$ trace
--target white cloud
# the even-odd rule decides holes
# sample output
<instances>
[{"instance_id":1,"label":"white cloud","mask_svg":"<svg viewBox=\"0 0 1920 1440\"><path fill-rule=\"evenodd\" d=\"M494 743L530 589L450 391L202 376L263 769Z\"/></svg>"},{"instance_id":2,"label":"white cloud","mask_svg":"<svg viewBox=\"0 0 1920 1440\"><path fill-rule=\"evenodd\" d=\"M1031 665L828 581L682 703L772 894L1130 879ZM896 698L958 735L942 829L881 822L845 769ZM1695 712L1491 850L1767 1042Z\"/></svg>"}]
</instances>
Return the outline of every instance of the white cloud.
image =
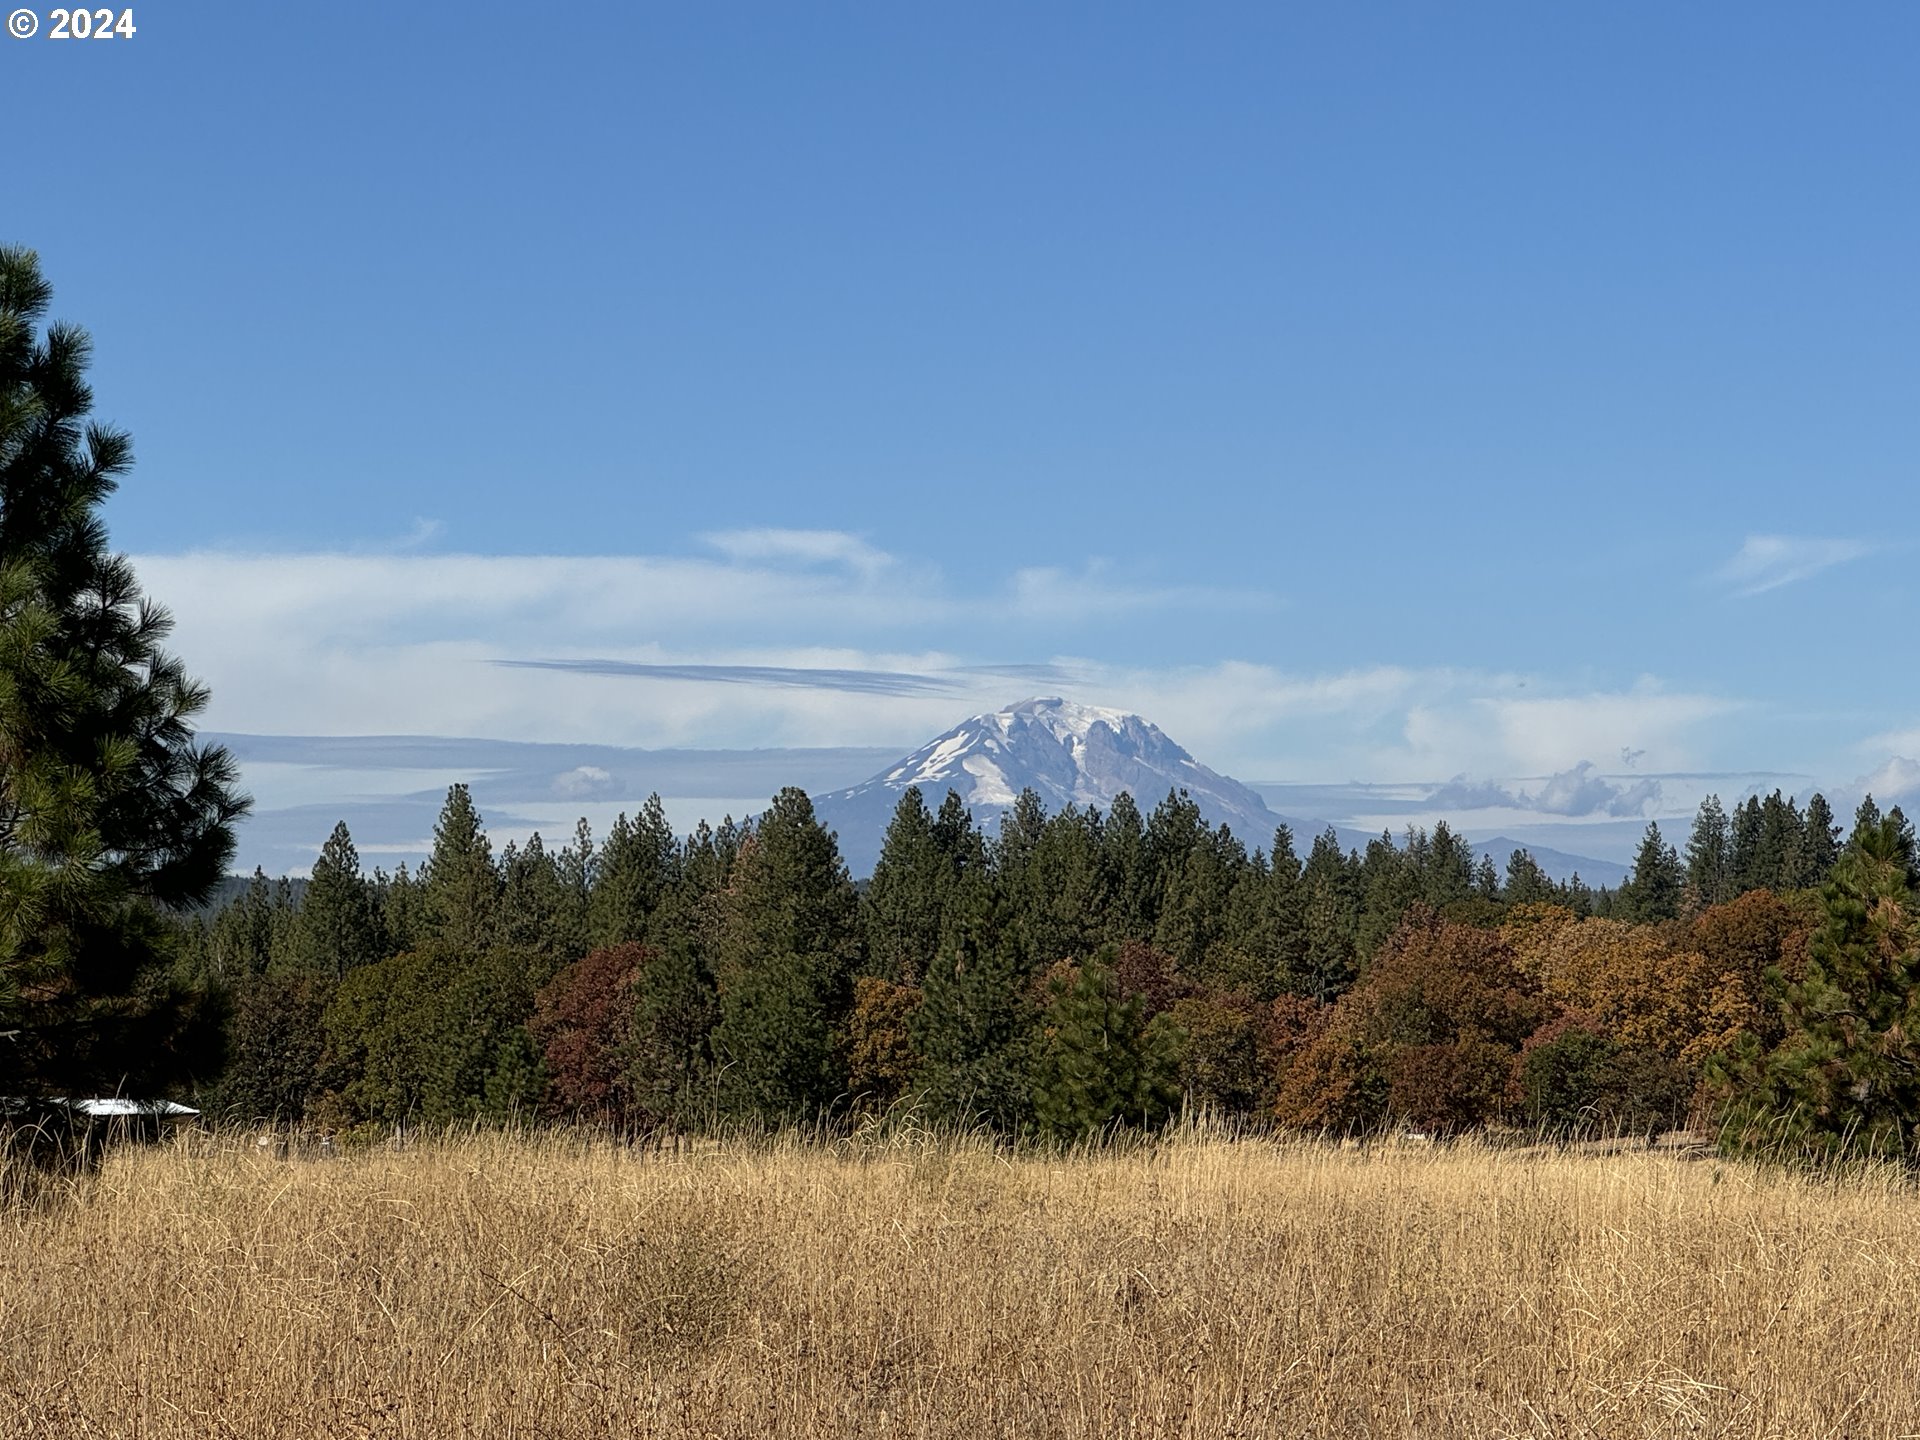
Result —
<instances>
[{"instance_id":1,"label":"white cloud","mask_svg":"<svg viewBox=\"0 0 1920 1440\"><path fill-rule=\"evenodd\" d=\"M1920 754L1920 726L1901 730L1882 733L1872 736L1861 742L1857 749L1866 753Z\"/></svg>"},{"instance_id":2,"label":"white cloud","mask_svg":"<svg viewBox=\"0 0 1920 1440\"><path fill-rule=\"evenodd\" d=\"M1716 572L1714 578L1731 588L1736 598L1753 596L1815 576L1825 570L1864 557L1877 548L1868 542L1853 539L1755 534L1747 536L1740 550Z\"/></svg>"},{"instance_id":3,"label":"white cloud","mask_svg":"<svg viewBox=\"0 0 1920 1440\"><path fill-rule=\"evenodd\" d=\"M578 798L589 797L606 793L613 786L614 778L610 772L601 766L583 765L555 776L553 784L555 793L565 797Z\"/></svg>"},{"instance_id":4,"label":"white cloud","mask_svg":"<svg viewBox=\"0 0 1920 1440\"><path fill-rule=\"evenodd\" d=\"M1860 780L1856 785L1859 791L1872 795L1883 808L1895 803L1906 804L1920 797L1920 761L1904 756L1894 755L1873 772Z\"/></svg>"},{"instance_id":5,"label":"white cloud","mask_svg":"<svg viewBox=\"0 0 1920 1440\"><path fill-rule=\"evenodd\" d=\"M913 746L967 715L1045 692L1140 711L1213 768L1251 780L1431 779L1443 775L1558 776L1596 757L1645 750L1645 771L1676 771L1711 760L1712 722L1736 707L1722 697L1671 691L1652 680L1614 691L1571 687L1548 676L1383 665L1298 673L1244 660L1151 667L1030 650L1028 621L1045 621L1058 636L1079 619L1274 602L1255 593L1136 584L1106 566L1017 572L977 594L952 591L931 571L893 561L843 532L728 531L728 558L642 556L538 557L441 554L257 554L214 552L137 557L142 582L177 614L174 648L214 692L207 729L278 735L438 735L644 747ZM552 781L556 797L586 798L596 778L570 771Z\"/></svg>"},{"instance_id":6,"label":"white cloud","mask_svg":"<svg viewBox=\"0 0 1920 1440\"><path fill-rule=\"evenodd\" d=\"M1602 815L1618 818L1641 816L1661 800L1661 785L1652 779L1620 784L1594 773L1592 762L1585 761L1537 782L1470 782L1460 775L1426 796L1426 805L1437 810L1503 809L1574 818Z\"/></svg>"},{"instance_id":7,"label":"white cloud","mask_svg":"<svg viewBox=\"0 0 1920 1440\"><path fill-rule=\"evenodd\" d=\"M700 538L733 561L842 566L865 577L873 577L896 563L893 557L859 537L844 531L760 527L706 533Z\"/></svg>"},{"instance_id":8,"label":"white cloud","mask_svg":"<svg viewBox=\"0 0 1920 1440\"><path fill-rule=\"evenodd\" d=\"M1595 754L1615 754L1626 748L1644 752L1644 765L1655 772L1696 768L1708 739L1706 724L1738 708L1737 702L1710 695L1669 691L1652 680L1643 680L1628 689L1541 695L1451 693L1413 706L1406 717L1404 755L1396 773L1555 774L1573 769Z\"/></svg>"}]
</instances>

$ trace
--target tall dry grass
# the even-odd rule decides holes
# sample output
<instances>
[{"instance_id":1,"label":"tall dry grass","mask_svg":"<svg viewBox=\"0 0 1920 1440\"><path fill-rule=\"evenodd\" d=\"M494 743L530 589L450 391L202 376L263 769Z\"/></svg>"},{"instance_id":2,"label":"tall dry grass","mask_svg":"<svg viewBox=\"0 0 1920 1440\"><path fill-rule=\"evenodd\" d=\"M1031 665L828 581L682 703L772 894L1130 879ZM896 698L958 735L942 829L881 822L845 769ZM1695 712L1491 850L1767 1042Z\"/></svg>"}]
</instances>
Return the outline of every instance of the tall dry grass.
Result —
<instances>
[{"instance_id":1,"label":"tall dry grass","mask_svg":"<svg viewBox=\"0 0 1920 1440\"><path fill-rule=\"evenodd\" d=\"M308 1163L260 1157L239 1139L120 1151L72 1199L0 1215L0 1434L61 1437L640 1436L1893 1436L1920 1432L1920 1199L1896 1176L1829 1181L1640 1154L1591 1159L1459 1149L1288 1147L1191 1137L1145 1151L1014 1158L983 1144L725 1146L653 1158L557 1138L480 1137Z\"/></svg>"}]
</instances>

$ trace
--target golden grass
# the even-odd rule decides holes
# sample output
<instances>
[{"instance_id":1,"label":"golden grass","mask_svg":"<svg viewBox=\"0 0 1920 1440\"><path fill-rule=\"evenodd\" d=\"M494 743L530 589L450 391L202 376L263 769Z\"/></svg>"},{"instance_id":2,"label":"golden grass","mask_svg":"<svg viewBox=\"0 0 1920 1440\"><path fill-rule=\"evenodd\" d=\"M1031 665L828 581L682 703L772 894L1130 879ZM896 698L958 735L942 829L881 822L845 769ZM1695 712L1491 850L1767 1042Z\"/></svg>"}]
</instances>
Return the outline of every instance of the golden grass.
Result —
<instances>
[{"instance_id":1,"label":"golden grass","mask_svg":"<svg viewBox=\"0 0 1920 1440\"><path fill-rule=\"evenodd\" d=\"M1189 1137L1146 1151L1014 1159L977 1143L842 1147L720 1145L665 1159L557 1138L479 1137L312 1162L263 1159L238 1139L120 1151L73 1202L0 1214L0 1435L61 1437L852 1436L1895 1436L1920 1432L1920 1198L1894 1176L1831 1182L1640 1154L1589 1159L1462 1149L1287 1147Z\"/></svg>"}]
</instances>

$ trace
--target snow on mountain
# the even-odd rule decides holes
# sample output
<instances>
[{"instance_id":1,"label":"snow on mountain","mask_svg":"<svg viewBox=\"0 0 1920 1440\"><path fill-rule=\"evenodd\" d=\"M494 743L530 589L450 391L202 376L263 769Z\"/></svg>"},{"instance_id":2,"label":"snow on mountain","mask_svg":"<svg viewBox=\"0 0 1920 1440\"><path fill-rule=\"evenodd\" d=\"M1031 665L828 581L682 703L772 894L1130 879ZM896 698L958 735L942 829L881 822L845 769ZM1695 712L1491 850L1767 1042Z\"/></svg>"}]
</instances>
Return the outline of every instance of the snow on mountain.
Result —
<instances>
[{"instance_id":1,"label":"snow on mountain","mask_svg":"<svg viewBox=\"0 0 1920 1440\"><path fill-rule=\"evenodd\" d=\"M1253 790L1198 763L1187 751L1138 715L1051 698L1035 698L992 713L973 716L861 785L816 797L815 808L823 822L838 832L842 852L856 877L870 873L895 807L907 787L918 786L929 809L937 809L949 789L956 792L988 834L997 833L998 820L1025 788L1033 788L1052 814L1070 804L1107 810L1122 791L1131 794L1143 813L1149 813L1172 790L1184 788L1210 822L1229 825L1251 847L1267 847L1280 820Z\"/></svg>"}]
</instances>

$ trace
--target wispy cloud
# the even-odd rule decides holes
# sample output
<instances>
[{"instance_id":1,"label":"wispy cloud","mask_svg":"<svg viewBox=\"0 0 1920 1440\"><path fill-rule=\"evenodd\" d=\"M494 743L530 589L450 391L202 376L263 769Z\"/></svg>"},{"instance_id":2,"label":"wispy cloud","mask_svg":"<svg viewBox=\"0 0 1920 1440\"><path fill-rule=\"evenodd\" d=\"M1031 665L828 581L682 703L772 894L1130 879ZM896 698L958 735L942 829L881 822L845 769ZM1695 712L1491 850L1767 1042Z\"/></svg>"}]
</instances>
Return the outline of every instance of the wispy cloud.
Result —
<instances>
[{"instance_id":1,"label":"wispy cloud","mask_svg":"<svg viewBox=\"0 0 1920 1440\"><path fill-rule=\"evenodd\" d=\"M858 536L843 531L760 527L706 533L700 539L734 562L840 566L869 578L894 565L894 557Z\"/></svg>"},{"instance_id":2,"label":"wispy cloud","mask_svg":"<svg viewBox=\"0 0 1920 1440\"><path fill-rule=\"evenodd\" d=\"M1173 610L1255 610L1276 608L1281 602L1270 592L1226 587L1157 583L1121 573L1105 561L1094 561L1077 570L1054 567L1032 567L1015 571L1007 592L997 607L1005 618L1054 624L1120 618L1145 612Z\"/></svg>"},{"instance_id":3,"label":"wispy cloud","mask_svg":"<svg viewBox=\"0 0 1920 1440\"><path fill-rule=\"evenodd\" d=\"M1713 578L1730 589L1733 596L1744 599L1813 577L1828 569L1857 560L1875 551L1874 544L1856 539L1755 534L1747 536L1739 551L1715 573Z\"/></svg>"},{"instance_id":4,"label":"wispy cloud","mask_svg":"<svg viewBox=\"0 0 1920 1440\"><path fill-rule=\"evenodd\" d=\"M416 516L408 530L400 535L377 538L355 545L352 553L363 555L383 555L402 554L424 549L443 536L446 528L442 520L430 517Z\"/></svg>"},{"instance_id":5,"label":"wispy cloud","mask_svg":"<svg viewBox=\"0 0 1920 1440\"><path fill-rule=\"evenodd\" d=\"M508 668L538 669L631 678L842 691L850 693L894 695L951 695L969 688L959 679L933 674L881 670L790 666L644 663L592 658L574 660L552 659L502 659L493 663Z\"/></svg>"}]
</instances>

